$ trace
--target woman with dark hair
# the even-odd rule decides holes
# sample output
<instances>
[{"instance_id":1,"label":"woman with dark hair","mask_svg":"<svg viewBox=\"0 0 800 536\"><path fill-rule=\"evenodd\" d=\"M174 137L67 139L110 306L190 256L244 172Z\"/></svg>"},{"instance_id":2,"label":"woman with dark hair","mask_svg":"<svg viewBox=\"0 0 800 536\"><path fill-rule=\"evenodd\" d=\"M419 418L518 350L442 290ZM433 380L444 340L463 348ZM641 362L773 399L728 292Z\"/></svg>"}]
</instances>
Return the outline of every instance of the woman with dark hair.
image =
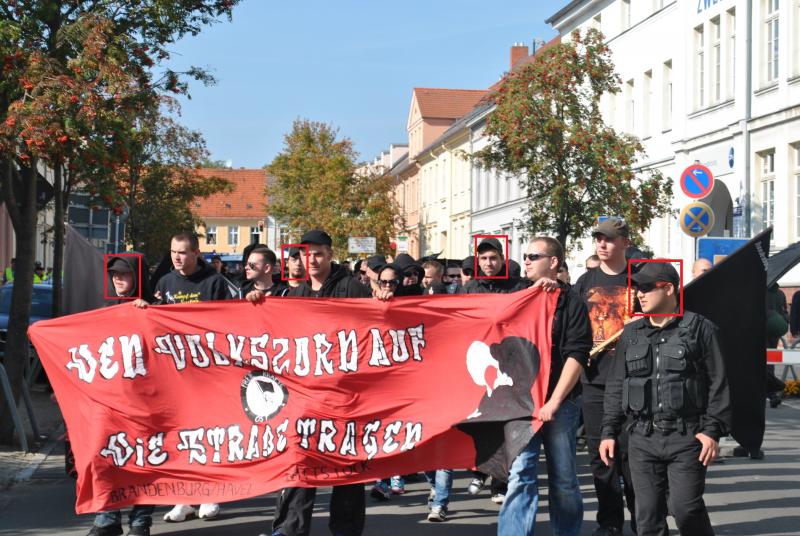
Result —
<instances>
[{"instance_id":1,"label":"woman with dark hair","mask_svg":"<svg viewBox=\"0 0 800 536\"><path fill-rule=\"evenodd\" d=\"M386 300L396 296L403 296L405 288L403 284L403 271L397 264L389 263L384 265L377 270L377 280L378 290L372 293L375 299ZM401 494L405 492L404 483L404 478L400 475L395 475L390 478L376 481L370 493L373 498L380 501L388 501L392 494Z\"/></svg>"}]
</instances>

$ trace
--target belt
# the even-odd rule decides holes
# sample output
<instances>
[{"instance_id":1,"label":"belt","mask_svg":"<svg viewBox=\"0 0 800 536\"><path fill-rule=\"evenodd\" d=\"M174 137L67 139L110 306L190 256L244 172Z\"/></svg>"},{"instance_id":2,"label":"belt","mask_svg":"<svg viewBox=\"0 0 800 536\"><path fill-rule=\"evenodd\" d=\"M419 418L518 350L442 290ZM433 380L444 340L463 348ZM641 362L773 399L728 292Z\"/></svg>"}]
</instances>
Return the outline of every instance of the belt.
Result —
<instances>
[{"instance_id":1,"label":"belt","mask_svg":"<svg viewBox=\"0 0 800 536\"><path fill-rule=\"evenodd\" d=\"M693 417L687 418L679 417L676 419L641 419L637 420L633 423L633 427L642 429L646 435L650 435L655 430L664 435L677 431L682 433L686 433L688 427L696 424L700 421Z\"/></svg>"}]
</instances>

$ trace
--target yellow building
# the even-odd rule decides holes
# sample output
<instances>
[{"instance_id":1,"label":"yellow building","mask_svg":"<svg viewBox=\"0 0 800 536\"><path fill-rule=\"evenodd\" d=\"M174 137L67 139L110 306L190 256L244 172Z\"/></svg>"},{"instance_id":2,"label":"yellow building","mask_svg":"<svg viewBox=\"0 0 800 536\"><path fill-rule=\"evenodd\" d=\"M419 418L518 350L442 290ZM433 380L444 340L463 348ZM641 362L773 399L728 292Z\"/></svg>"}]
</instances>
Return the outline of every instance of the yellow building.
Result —
<instances>
[{"instance_id":1,"label":"yellow building","mask_svg":"<svg viewBox=\"0 0 800 536\"><path fill-rule=\"evenodd\" d=\"M195 230L200 236L200 248L203 253L234 254L241 254L246 246L252 243L268 243L265 228L266 221L267 199L265 191L267 183L267 173L262 169L216 169L209 168L197 170L204 176L223 178L233 183L233 191L214 194L206 198L195 199L192 210L201 217L205 224Z\"/></svg>"}]
</instances>

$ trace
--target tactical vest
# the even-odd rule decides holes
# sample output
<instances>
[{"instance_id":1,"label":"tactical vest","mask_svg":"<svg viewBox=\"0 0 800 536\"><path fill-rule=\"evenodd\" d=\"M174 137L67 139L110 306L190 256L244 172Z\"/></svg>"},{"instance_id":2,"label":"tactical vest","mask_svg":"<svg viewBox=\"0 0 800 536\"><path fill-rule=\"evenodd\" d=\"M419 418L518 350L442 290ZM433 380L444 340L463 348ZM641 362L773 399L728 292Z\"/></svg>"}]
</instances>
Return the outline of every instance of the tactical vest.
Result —
<instances>
[{"instance_id":1,"label":"tactical vest","mask_svg":"<svg viewBox=\"0 0 800 536\"><path fill-rule=\"evenodd\" d=\"M706 370L699 338L701 318L690 312L685 312L676 329L668 337L660 335L652 340L638 330L632 330L627 336L627 347L624 355L626 372L623 388L623 409L640 420L668 420L696 418L705 413L707 404L708 390L706 383Z\"/></svg>"}]
</instances>

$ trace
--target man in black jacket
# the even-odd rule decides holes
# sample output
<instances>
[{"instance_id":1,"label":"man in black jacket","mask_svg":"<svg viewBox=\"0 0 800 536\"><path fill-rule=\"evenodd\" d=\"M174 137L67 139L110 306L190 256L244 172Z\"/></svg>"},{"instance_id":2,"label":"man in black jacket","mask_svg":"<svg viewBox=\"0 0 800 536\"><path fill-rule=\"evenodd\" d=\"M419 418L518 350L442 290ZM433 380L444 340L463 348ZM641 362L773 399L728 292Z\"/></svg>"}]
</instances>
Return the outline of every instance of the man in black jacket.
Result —
<instances>
[{"instance_id":1,"label":"man in black jacket","mask_svg":"<svg viewBox=\"0 0 800 536\"><path fill-rule=\"evenodd\" d=\"M519 291L527 287L526 283L519 277L508 274L506 270L506 261L500 241L495 238L484 238L477 247L478 265L478 273L460 289L460 294L488 293L509 293Z\"/></svg>"},{"instance_id":2,"label":"man in black jacket","mask_svg":"<svg viewBox=\"0 0 800 536\"><path fill-rule=\"evenodd\" d=\"M518 277L507 276L506 263L500 241L495 238L484 238L478 246L477 251L479 273L465 285L459 288L459 294L504 293L512 293L524 289L528 286ZM505 498L506 490L506 483L498 481L493 478L491 488L491 500L497 504L502 504ZM487 476L479 472L474 472L474 477L468 487L468 492L472 495L478 494L485 484Z\"/></svg>"},{"instance_id":3,"label":"man in black jacket","mask_svg":"<svg viewBox=\"0 0 800 536\"><path fill-rule=\"evenodd\" d=\"M308 257L308 280L291 290L289 296L309 297L360 298L371 298L371 290L362 284L336 263L332 262L333 257L332 240L328 234L319 230L305 232L301 239L301 243L309 247L300 255ZM311 523L316 492L316 488L288 488L281 491L278 499L273 527L273 535L290 536L305 536L310 533ZM363 484L333 486L330 502L330 515L329 528L332 534L346 536L359 536L363 531L365 519L365 493Z\"/></svg>"},{"instance_id":4,"label":"man in black jacket","mask_svg":"<svg viewBox=\"0 0 800 536\"><path fill-rule=\"evenodd\" d=\"M267 296L282 296L288 293L289 288L279 280L276 284L273 276L277 258L274 252L265 247L259 247L252 250L249 255L245 260L245 270L246 279L241 288L241 294L244 298L251 290L258 290L262 292Z\"/></svg>"},{"instance_id":5,"label":"man in black jacket","mask_svg":"<svg viewBox=\"0 0 800 536\"><path fill-rule=\"evenodd\" d=\"M182 231L171 238L170 255L174 269L159 279L156 285L156 297L159 304L193 303L198 302L230 299L229 282L210 265L202 261L197 234ZM219 512L219 505L214 503L203 503L197 511L192 505L177 504L163 516L166 522L181 522L195 515L201 518L210 519L216 517ZM149 305L146 300L138 299L132 303L136 308L145 308Z\"/></svg>"},{"instance_id":6,"label":"man in black jacket","mask_svg":"<svg viewBox=\"0 0 800 536\"><path fill-rule=\"evenodd\" d=\"M703 499L706 469L718 454L720 437L730 429L731 421L730 395L716 326L703 316L687 311L678 318L679 274L669 262L652 262L645 265L631 280L644 313L652 316L636 320L626 325L617 346L617 355L607 376L600 457L608 465L615 463L615 443L628 414L633 417L629 441L629 458L636 499L636 517L639 536L665 536L669 533L666 522L667 500L681 535L708 536L714 534Z\"/></svg>"},{"instance_id":7,"label":"man in black jacket","mask_svg":"<svg viewBox=\"0 0 800 536\"><path fill-rule=\"evenodd\" d=\"M547 452L546 456L551 520L554 534L577 536L580 532L583 516L583 508L576 467L576 433L580 419L580 397L581 387L578 381L592 346L592 332L586 306L578 295L567 284L558 281L560 291L552 325L551 363L546 402L539 410L537 416L543 423L542 427L512 464L505 501L499 515L498 535L533 534L538 504L538 462L542 444ZM526 278L534 285L543 280L555 281L564 259L564 249L558 241L550 237L537 237L528 244L524 262Z\"/></svg>"}]
</instances>

